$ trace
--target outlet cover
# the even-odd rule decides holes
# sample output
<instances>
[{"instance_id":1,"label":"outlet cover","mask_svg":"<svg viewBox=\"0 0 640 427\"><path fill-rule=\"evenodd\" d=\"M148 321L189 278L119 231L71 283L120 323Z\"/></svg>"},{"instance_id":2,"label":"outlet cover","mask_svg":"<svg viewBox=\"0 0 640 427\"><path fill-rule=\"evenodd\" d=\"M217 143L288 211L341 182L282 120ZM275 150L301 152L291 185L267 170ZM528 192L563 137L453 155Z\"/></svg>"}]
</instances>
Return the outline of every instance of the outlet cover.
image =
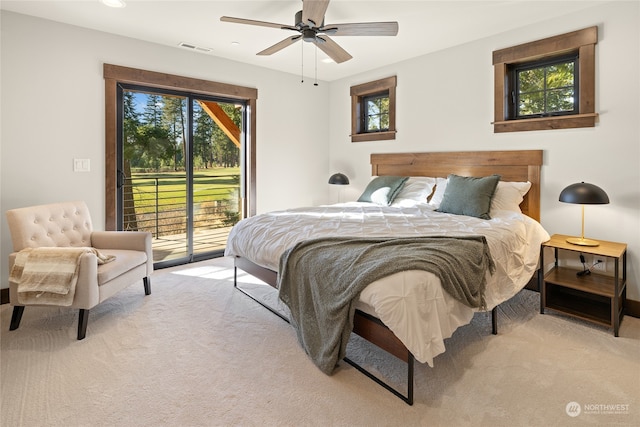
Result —
<instances>
[{"instance_id":1,"label":"outlet cover","mask_svg":"<svg viewBox=\"0 0 640 427\"><path fill-rule=\"evenodd\" d=\"M603 258L602 262L594 264L592 270L597 271L606 272L606 262ZM594 263L598 261L598 259L596 258L594 258Z\"/></svg>"}]
</instances>

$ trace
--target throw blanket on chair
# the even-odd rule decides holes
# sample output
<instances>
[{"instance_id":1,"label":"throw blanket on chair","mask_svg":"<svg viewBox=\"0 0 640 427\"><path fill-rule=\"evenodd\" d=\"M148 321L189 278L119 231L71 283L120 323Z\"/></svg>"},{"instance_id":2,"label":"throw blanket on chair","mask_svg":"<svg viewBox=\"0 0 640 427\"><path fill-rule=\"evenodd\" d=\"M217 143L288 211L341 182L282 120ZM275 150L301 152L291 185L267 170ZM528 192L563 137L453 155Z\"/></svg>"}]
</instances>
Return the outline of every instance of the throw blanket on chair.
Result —
<instances>
[{"instance_id":1,"label":"throw blanket on chair","mask_svg":"<svg viewBox=\"0 0 640 427\"><path fill-rule=\"evenodd\" d=\"M18 304L36 304L66 306L70 306L73 302L78 275L80 260L84 253L94 253L97 257L99 265L115 260L115 256L101 254L97 249L88 247L39 247L37 248L26 248L17 253L15 262L10 273L10 280L18 285Z\"/></svg>"},{"instance_id":2,"label":"throw blanket on chair","mask_svg":"<svg viewBox=\"0 0 640 427\"><path fill-rule=\"evenodd\" d=\"M494 266L485 236L444 237L381 238L321 238L300 242L284 252L280 259L278 281L279 297L291 310L291 322L296 331L299 342L317 366L326 374L331 374L339 360L345 356L347 343L352 330L356 301L363 289L372 282L400 271L415 270L425 270L438 276L446 292L468 306L484 309L484 294L487 270L493 274Z\"/></svg>"}]
</instances>

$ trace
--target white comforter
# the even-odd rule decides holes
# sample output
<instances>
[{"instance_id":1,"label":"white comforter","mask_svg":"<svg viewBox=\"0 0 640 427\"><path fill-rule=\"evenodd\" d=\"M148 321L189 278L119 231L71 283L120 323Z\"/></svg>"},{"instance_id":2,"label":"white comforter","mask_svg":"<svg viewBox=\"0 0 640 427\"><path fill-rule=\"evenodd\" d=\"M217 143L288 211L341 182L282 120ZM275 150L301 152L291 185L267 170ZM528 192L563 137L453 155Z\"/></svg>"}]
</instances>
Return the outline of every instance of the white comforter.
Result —
<instances>
[{"instance_id":1,"label":"white comforter","mask_svg":"<svg viewBox=\"0 0 640 427\"><path fill-rule=\"evenodd\" d=\"M281 254L297 242L312 238L331 236L370 237L374 236L485 235L496 267L495 273L487 278L486 302L488 310L513 296L527 284L537 267L541 243L551 238L538 222L520 213L505 211L492 212L492 220L435 212L431 205L423 204L407 208L385 207L367 203L352 202L313 208L303 208L272 212L245 219L236 224L230 233L225 254L229 256L241 256L263 267L277 271ZM398 337L420 362L433 366L433 358L445 351L444 342L457 328L470 322L475 311L450 296L444 291L438 278L431 273L423 271L405 271L374 282L361 293L358 308L376 316Z\"/></svg>"}]
</instances>

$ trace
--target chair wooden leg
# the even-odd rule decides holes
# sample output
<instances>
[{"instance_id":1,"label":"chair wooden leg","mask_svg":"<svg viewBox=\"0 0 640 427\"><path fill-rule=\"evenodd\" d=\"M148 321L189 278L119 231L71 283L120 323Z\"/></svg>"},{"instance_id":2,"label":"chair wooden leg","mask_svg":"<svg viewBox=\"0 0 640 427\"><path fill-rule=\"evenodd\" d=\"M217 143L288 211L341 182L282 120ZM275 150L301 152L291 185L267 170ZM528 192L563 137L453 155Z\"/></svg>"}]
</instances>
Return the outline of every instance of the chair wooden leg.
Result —
<instances>
[{"instance_id":1,"label":"chair wooden leg","mask_svg":"<svg viewBox=\"0 0 640 427\"><path fill-rule=\"evenodd\" d=\"M150 295L151 293L151 284L150 277L144 277L143 280L144 287L145 291L145 295Z\"/></svg>"},{"instance_id":2,"label":"chair wooden leg","mask_svg":"<svg viewBox=\"0 0 640 427\"><path fill-rule=\"evenodd\" d=\"M77 340L81 340L85 338L86 334L87 324L88 323L89 309L80 309L79 311L78 328Z\"/></svg>"},{"instance_id":3,"label":"chair wooden leg","mask_svg":"<svg viewBox=\"0 0 640 427\"><path fill-rule=\"evenodd\" d=\"M491 312L492 318L492 334L497 335L498 333L497 308L497 306L493 308Z\"/></svg>"},{"instance_id":4,"label":"chair wooden leg","mask_svg":"<svg viewBox=\"0 0 640 427\"><path fill-rule=\"evenodd\" d=\"M25 307L26 306L14 306L10 326L10 330L16 330L19 326Z\"/></svg>"}]
</instances>

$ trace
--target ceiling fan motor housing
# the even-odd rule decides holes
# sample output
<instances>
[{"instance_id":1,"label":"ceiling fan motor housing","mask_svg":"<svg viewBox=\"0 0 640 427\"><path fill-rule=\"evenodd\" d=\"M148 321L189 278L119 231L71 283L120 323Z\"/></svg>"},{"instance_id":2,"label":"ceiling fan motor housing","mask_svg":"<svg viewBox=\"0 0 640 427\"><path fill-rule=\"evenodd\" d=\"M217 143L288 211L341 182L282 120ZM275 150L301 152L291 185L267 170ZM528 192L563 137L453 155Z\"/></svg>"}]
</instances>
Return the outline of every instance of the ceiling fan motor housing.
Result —
<instances>
[{"instance_id":1,"label":"ceiling fan motor housing","mask_svg":"<svg viewBox=\"0 0 640 427\"><path fill-rule=\"evenodd\" d=\"M317 33L316 31L312 29L307 28L302 30L302 34L304 42L315 42Z\"/></svg>"}]
</instances>

